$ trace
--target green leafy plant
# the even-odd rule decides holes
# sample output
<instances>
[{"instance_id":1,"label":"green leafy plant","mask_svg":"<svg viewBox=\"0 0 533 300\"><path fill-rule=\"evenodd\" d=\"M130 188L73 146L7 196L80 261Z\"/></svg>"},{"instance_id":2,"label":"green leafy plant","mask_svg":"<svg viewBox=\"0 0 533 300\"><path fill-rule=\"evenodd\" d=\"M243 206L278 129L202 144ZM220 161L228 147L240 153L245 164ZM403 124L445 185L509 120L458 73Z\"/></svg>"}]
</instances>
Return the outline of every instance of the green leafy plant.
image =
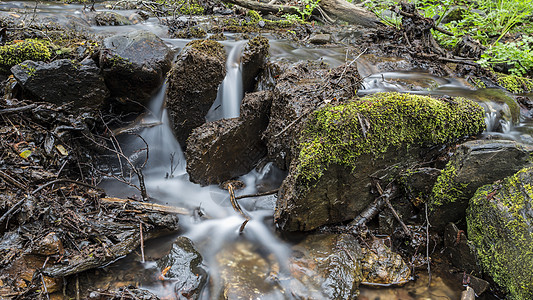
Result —
<instances>
[{"instance_id":1,"label":"green leafy plant","mask_svg":"<svg viewBox=\"0 0 533 300\"><path fill-rule=\"evenodd\" d=\"M484 67L492 67L498 64L506 64L510 65L509 72L514 75L519 76L523 76L533 69L533 36L523 36L521 40L513 42L503 43L497 42L491 46L488 50L483 53L480 60L477 62Z\"/></svg>"},{"instance_id":2,"label":"green leafy plant","mask_svg":"<svg viewBox=\"0 0 533 300\"><path fill-rule=\"evenodd\" d=\"M296 9L299 15L299 16L295 14L284 14L283 17L287 20L293 22L305 22L309 19L313 12L319 4L320 0L304 0L303 3L304 4L303 8L301 8L297 7Z\"/></svg>"}]
</instances>

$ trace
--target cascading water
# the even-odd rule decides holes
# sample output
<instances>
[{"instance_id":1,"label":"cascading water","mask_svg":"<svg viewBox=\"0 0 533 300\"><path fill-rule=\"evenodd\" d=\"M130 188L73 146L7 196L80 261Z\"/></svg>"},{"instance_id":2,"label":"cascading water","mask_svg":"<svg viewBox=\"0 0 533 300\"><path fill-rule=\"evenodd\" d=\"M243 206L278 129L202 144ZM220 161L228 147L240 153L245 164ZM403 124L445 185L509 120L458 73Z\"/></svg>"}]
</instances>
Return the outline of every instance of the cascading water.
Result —
<instances>
[{"instance_id":1,"label":"cascading water","mask_svg":"<svg viewBox=\"0 0 533 300\"><path fill-rule=\"evenodd\" d=\"M239 117L240 106L243 96L242 71L241 66L241 60L242 50L247 41L242 41L230 44L231 48L226 63L226 76L218 90L217 97L213 105L205 118L209 121Z\"/></svg>"}]
</instances>

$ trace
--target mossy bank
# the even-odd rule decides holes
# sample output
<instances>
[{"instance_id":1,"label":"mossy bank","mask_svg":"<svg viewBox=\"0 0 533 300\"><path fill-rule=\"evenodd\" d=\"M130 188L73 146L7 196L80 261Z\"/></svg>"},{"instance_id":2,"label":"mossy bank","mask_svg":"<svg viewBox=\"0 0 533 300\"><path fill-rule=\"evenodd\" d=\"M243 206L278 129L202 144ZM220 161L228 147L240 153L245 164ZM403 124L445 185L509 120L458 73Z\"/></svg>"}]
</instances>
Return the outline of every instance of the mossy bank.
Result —
<instances>
[{"instance_id":1,"label":"mossy bank","mask_svg":"<svg viewBox=\"0 0 533 300\"><path fill-rule=\"evenodd\" d=\"M370 191L370 175L380 173L379 178L393 177L412 164L416 164L431 147L457 141L462 138L481 133L485 127L483 109L473 101L462 98L450 98L440 99L409 94L391 93L381 93L333 106L327 106L314 112L304 127L295 159L291 165L289 175L282 185L276 211L276 220L281 227L288 230L310 230L322 225L345 221L356 217L375 197Z\"/></svg>"}]
</instances>

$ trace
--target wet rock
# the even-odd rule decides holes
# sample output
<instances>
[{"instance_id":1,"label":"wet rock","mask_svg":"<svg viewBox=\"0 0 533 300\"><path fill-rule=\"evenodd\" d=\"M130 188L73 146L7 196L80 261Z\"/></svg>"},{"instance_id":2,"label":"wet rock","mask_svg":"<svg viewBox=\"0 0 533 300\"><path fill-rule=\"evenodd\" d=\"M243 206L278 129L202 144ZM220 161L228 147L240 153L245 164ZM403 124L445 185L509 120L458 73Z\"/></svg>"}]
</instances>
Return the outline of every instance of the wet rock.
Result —
<instances>
[{"instance_id":1,"label":"wet rock","mask_svg":"<svg viewBox=\"0 0 533 300\"><path fill-rule=\"evenodd\" d=\"M165 75L170 69L173 56L171 49L158 37L154 34L146 31L134 31L134 32L112 36L104 39L103 44L104 49L100 53L99 61L105 80L107 86L111 92L111 96L120 104L124 104L121 108L127 111L141 111L145 109L153 93L163 82Z\"/></svg>"},{"instance_id":2,"label":"wet rock","mask_svg":"<svg viewBox=\"0 0 533 300\"><path fill-rule=\"evenodd\" d=\"M241 105L241 114L240 118L224 119L207 123L193 130L187 142L187 169L191 181L205 185L219 183L247 173L252 170L262 157L266 156L266 147L261 139L261 135L268 125L269 114L272 97L272 92L263 91L250 94L246 94Z\"/></svg>"},{"instance_id":3,"label":"wet rock","mask_svg":"<svg viewBox=\"0 0 533 300\"><path fill-rule=\"evenodd\" d=\"M255 247L251 243L242 241L228 246L219 252L216 256L219 278L213 278L212 283L213 298L220 299L284 299L282 292L280 287L272 283L272 278L269 274L277 268L279 271L279 266L276 267L271 257L263 257Z\"/></svg>"},{"instance_id":4,"label":"wet rock","mask_svg":"<svg viewBox=\"0 0 533 300\"><path fill-rule=\"evenodd\" d=\"M169 254L157 261L158 267L162 270L170 266L170 268L164 277L172 279L174 286L175 294L188 299L197 299L199 296L201 291L207 280L207 273L202 266L202 257L194 247L191 241L185 237L178 237L172 246Z\"/></svg>"},{"instance_id":5,"label":"wet rock","mask_svg":"<svg viewBox=\"0 0 533 300\"><path fill-rule=\"evenodd\" d=\"M415 168L409 169L404 172L399 176L401 176L400 181L408 199L417 207L422 204L426 202L425 200L430 196L432 188L438 177L441 173L440 169L428 167L424 167L420 168Z\"/></svg>"},{"instance_id":6,"label":"wet rock","mask_svg":"<svg viewBox=\"0 0 533 300\"><path fill-rule=\"evenodd\" d=\"M509 293L509 298L516 299L533 299L533 257L530 252L533 247L533 167L527 167L501 181L480 187L470 201L467 213L468 236L476 248L479 261L486 274L490 275L495 282Z\"/></svg>"},{"instance_id":7,"label":"wet rock","mask_svg":"<svg viewBox=\"0 0 533 300\"><path fill-rule=\"evenodd\" d=\"M59 105L70 103L77 108L99 108L109 94L109 92L105 85L104 80L94 62L88 60L86 64L75 63L68 59L61 59L50 63L26 61L11 68L13 74L22 88L22 92L25 98L53 103Z\"/></svg>"},{"instance_id":8,"label":"wet rock","mask_svg":"<svg viewBox=\"0 0 533 300\"><path fill-rule=\"evenodd\" d=\"M218 88L224 77L226 72L225 67L225 55L223 47L218 42L209 40L198 40L189 43L187 49L179 56L168 77L167 100L167 107L170 118L173 124L173 131L178 141L184 149L186 146L186 141L193 129L205 123L205 117L211 106L216 98Z\"/></svg>"},{"instance_id":9,"label":"wet rock","mask_svg":"<svg viewBox=\"0 0 533 300\"><path fill-rule=\"evenodd\" d=\"M309 42L313 44L320 45L326 44L330 42L331 40L331 36L330 34L326 34L320 33L322 34L312 34L309 38Z\"/></svg>"},{"instance_id":10,"label":"wet rock","mask_svg":"<svg viewBox=\"0 0 533 300\"><path fill-rule=\"evenodd\" d=\"M361 260L362 256L361 249L356 238L348 234L314 234L308 236L304 240L293 247L293 255L289 266L291 274L294 278L290 283L291 293L299 299L356 299L359 293L358 286L362 279Z\"/></svg>"},{"instance_id":11,"label":"wet rock","mask_svg":"<svg viewBox=\"0 0 533 300\"><path fill-rule=\"evenodd\" d=\"M464 273L463 278L463 282L473 289L476 295L479 296L485 292L489 287L490 285L488 281L479 278L470 274L468 274Z\"/></svg>"},{"instance_id":12,"label":"wet rock","mask_svg":"<svg viewBox=\"0 0 533 300\"><path fill-rule=\"evenodd\" d=\"M115 26L132 25L133 23L126 17L118 13L110 11L102 11L104 12L99 12L95 14L94 19L97 26Z\"/></svg>"},{"instance_id":13,"label":"wet rock","mask_svg":"<svg viewBox=\"0 0 533 300\"><path fill-rule=\"evenodd\" d=\"M433 188L431 199L429 203L431 224L434 229L442 230L447 223L463 220L469 200L479 187L502 179L515 173L524 167L532 165L530 157L533 150L530 146L507 140L479 140L467 142L459 146L437 180Z\"/></svg>"},{"instance_id":14,"label":"wet rock","mask_svg":"<svg viewBox=\"0 0 533 300\"><path fill-rule=\"evenodd\" d=\"M476 295L473 289L469 286L467 286L465 292L464 290L461 294L461 300L475 300L476 296Z\"/></svg>"},{"instance_id":15,"label":"wet rock","mask_svg":"<svg viewBox=\"0 0 533 300\"><path fill-rule=\"evenodd\" d=\"M292 149L296 144L302 126L310 113L327 102L347 100L355 96L355 91L360 79L355 64L348 67L343 66L330 70L325 64L319 63L306 62L296 64L286 68L279 77L274 91L275 95L272 104L270 121L263 138L267 141L268 156L281 170L287 170L294 156Z\"/></svg>"},{"instance_id":16,"label":"wet rock","mask_svg":"<svg viewBox=\"0 0 533 300\"><path fill-rule=\"evenodd\" d=\"M456 267L468 274L481 275L481 269L477 262L475 251L475 247L467 239L466 234L463 230L459 230L454 223L449 223L446 227L444 234L445 253L449 258L451 263Z\"/></svg>"},{"instance_id":17,"label":"wet rock","mask_svg":"<svg viewBox=\"0 0 533 300\"><path fill-rule=\"evenodd\" d=\"M463 98L455 98L451 100L440 100L424 96L390 93L373 95L359 100L317 110L301 130L304 134L300 138L300 143L287 177L280 188L275 214L275 221L280 229L292 231L308 231L323 225L352 220L372 202L379 195L372 192L373 178L379 178L383 187L409 167L424 161L433 161L438 154L437 147L433 147L437 153L431 153L429 146L439 145L459 139L466 136L479 134L485 126L482 107L471 101Z\"/></svg>"},{"instance_id":18,"label":"wet rock","mask_svg":"<svg viewBox=\"0 0 533 300\"><path fill-rule=\"evenodd\" d=\"M269 44L268 39L262 36L256 36L247 43L243 50L242 59L242 76L243 88L244 92L250 92L254 91L257 80L257 77L261 71L265 68L269 51Z\"/></svg>"},{"instance_id":19,"label":"wet rock","mask_svg":"<svg viewBox=\"0 0 533 300\"><path fill-rule=\"evenodd\" d=\"M43 256L60 255L64 253L63 244L61 240L55 232L51 232L39 241L32 252L34 254L45 255Z\"/></svg>"},{"instance_id":20,"label":"wet rock","mask_svg":"<svg viewBox=\"0 0 533 300\"><path fill-rule=\"evenodd\" d=\"M399 254L393 252L390 248L385 245L386 239L375 239L369 248L363 248L362 252L364 256L362 260L362 284L371 286L376 285L402 285L406 283L410 280L411 272L409 267L403 260Z\"/></svg>"}]
</instances>

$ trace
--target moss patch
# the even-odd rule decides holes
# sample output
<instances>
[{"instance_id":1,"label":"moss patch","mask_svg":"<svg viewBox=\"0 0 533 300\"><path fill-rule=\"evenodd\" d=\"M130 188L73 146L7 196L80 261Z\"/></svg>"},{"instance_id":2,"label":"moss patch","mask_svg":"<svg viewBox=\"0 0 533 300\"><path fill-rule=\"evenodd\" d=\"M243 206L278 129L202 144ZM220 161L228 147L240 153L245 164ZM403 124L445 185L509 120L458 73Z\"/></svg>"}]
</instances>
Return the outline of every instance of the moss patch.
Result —
<instances>
[{"instance_id":1,"label":"moss patch","mask_svg":"<svg viewBox=\"0 0 533 300\"><path fill-rule=\"evenodd\" d=\"M51 58L51 53L46 43L41 41L35 40L27 40L2 46L0 46L0 67L4 72L9 70L13 66L18 64L26 60L41 61L45 61Z\"/></svg>"},{"instance_id":2,"label":"moss patch","mask_svg":"<svg viewBox=\"0 0 533 300\"><path fill-rule=\"evenodd\" d=\"M287 28L291 27L295 24L288 20L281 20L275 21L261 18L262 17L258 12L250 9L244 19L233 18L227 19L223 21L224 29L231 32L244 33L257 32L263 29L272 29Z\"/></svg>"},{"instance_id":3,"label":"moss patch","mask_svg":"<svg viewBox=\"0 0 533 300\"><path fill-rule=\"evenodd\" d=\"M186 46L199 51L206 54L207 55L216 57L222 60L225 60L225 53L224 48L221 44L216 41L212 40L195 40L186 44Z\"/></svg>"},{"instance_id":4,"label":"moss patch","mask_svg":"<svg viewBox=\"0 0 533 300\"><path fill-rule=\"evenodd\" d=\"M453 203L457 199L462 197L465 186L463 183L459 183L455 180L457 176L457 171L455 162L450 161L446 166L444 170L442 170L441 174L438 178L432 190L431 205L431 209L433 209L437 206L440 206L446 203Z\"/></svg>"},{"instance_id":5,"label":"moss patch","mask_svg":"<svg viewBox=\"0 0 533 300\"><path fill-rule=\"evenodd\" d=\"M497 80L499 85L503 87L509 91L513 93L523 93L533 91L533 79L529 79L529 78L512 75L497 74Z\"/></svg>"},{"instance_id":6,"label":"moss patch","mask_svg":"<svg viewBox=\"0 0 533 300\"><path fill-rule=\"evenodd\" d=\"M507 178L500 183L484 186L478 189L471 201L467 214L468 234L469 238L476 247L478 259L486 272L493 278L495 282L508 291L512 299L522 300L533 299L533 238L533 217L532 213L533 197L533 168L526 168Z\"/></svg>"},{"instance_id":7,"label":"moss patch","mask_svg":"<svg viewBox=\"0 0 533 300\"><path fill-rule=\"evenodd\" d=\"M451 142L463 137L479 134L485 127L483 109L473 101L463 98L441 100L429 97L409 94L389 93L382 93L365 97L359 100L336 106L328 106L314 112L305 126L301 139L298 159L297 178L310 182L319 179L330 164L336 164L354 168L358 157L363 154L371 154L376 156L386 152L389 148L414 145L426 146Z\"/></svg>"}]
</instances>

